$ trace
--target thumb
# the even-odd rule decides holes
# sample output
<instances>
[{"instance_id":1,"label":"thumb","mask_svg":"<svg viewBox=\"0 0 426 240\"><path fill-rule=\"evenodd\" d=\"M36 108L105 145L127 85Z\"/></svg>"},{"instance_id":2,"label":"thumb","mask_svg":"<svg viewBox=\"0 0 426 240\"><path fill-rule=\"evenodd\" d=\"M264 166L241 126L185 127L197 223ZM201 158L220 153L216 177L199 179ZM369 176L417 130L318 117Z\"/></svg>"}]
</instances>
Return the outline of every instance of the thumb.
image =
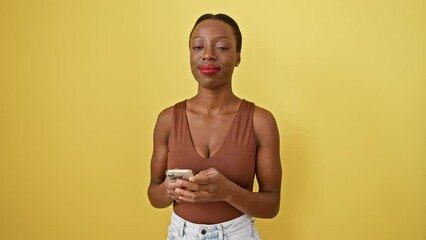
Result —
<instances>
[{"instance_id":1,"label":"thumb","mask_svg":"<svg viewBox=\"0 0 426 240\"><path fill-rule=\"evenodd\" d=\"M203 170L201 171L197 174L189 179L191 182L195 182L200 184L204 184L209 183L212 176L217 175L218 171L214 168L208 168L210 169Z\"/></svg>"},{"instance_id":2,"label":"thumb","mask_svg":"<svg viewBox=\"0 0 426 240\"><path fill-rule=\"evenodd\" d=\"M208 168L208 169L200 171L197 175L198 177L198 175L203 176L208 176L217 174L218 171L214 168Z\"/></svg>"}]
</instances>

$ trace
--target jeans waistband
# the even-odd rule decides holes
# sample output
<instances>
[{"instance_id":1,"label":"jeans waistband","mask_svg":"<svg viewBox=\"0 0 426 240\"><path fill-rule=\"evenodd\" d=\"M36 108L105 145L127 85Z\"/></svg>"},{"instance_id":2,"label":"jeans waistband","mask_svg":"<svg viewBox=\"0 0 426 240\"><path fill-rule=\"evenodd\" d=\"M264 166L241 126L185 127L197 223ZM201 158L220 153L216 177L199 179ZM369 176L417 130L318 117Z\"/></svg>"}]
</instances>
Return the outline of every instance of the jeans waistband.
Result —
<instances>
[{"instance_id":1,"label":"jeans waistband","mask_svg":"<svg viewBox=\"0 0 426 240\"><path fill-rule=\"evenodd\" d=\"M239 230L247 227L253 224L253 220L250 216L245 214L232 220L216 224L198 224L190 222L182 218L173 212L172 213L171 220L171 224L179 230L179 234L182 238L185 235L195 235L207 237L214 235L219 239L223 239L224 235L230 234Z\"/></svg>"}]
</instances>

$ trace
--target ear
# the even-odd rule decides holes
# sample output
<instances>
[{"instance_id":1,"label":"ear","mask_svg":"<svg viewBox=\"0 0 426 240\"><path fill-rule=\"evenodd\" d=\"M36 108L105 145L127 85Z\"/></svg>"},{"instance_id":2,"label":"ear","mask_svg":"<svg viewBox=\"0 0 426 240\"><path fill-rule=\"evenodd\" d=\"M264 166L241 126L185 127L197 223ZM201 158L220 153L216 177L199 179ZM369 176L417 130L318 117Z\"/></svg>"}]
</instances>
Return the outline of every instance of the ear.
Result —
<instances>
[{"instance_id":1,"label":"ear","mask_svg":"<svg viewBox=\"0 0 426 240\"><path fill-rule=\"evenodd\" d=\"M237 52L237 60L235 66L235 67L239 66L239 65L241 61L241 53L239 52Z\"/></svg>"}]
</instances>

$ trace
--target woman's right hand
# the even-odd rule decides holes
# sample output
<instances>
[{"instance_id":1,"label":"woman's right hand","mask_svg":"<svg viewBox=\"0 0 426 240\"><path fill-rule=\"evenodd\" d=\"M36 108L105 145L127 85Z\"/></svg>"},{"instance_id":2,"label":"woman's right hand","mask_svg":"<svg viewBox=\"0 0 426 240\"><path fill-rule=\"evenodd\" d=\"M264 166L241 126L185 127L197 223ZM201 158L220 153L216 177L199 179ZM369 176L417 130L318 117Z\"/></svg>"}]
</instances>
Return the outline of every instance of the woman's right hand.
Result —
<instances>
[{"instance_id":1,"label":"woman's right hand","mask_svg":"<svg viewBox=\"0 0 426 240\"><path fill-rule=\"evenodd\" d=\"M178 192L176 192L176 189L182 188L182 181L185 181L180 179L172 180L168 177L167 176L164 182L164 183L166 190L167 193L172 200L178 203L182 202L181 201L179 198L180 196Z\"/></svg>"}]
</instances>

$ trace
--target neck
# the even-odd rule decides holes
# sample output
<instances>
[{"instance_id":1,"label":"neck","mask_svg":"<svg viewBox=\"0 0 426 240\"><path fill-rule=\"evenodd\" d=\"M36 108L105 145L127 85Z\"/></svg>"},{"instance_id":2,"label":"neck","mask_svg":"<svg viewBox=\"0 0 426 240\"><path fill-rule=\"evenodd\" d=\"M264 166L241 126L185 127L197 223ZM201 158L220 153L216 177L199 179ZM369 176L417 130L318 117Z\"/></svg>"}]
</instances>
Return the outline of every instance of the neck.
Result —
<instances>
[{"instance_id":1,"label":"neck","mask_svg":"<svg viewBox=\"0 0 426 240\"><path fill-rule=\"evenodd\" d=\"M227 88L227 90L223 90L218 91L217 89L207 89L199 87L197 95L190 99L194 107L196 106L208 112L219 112L228 108L232 106L237 103L239 103L241 99L240 99L233 93L231 88Z\"/></svg>"}]
</instances>

